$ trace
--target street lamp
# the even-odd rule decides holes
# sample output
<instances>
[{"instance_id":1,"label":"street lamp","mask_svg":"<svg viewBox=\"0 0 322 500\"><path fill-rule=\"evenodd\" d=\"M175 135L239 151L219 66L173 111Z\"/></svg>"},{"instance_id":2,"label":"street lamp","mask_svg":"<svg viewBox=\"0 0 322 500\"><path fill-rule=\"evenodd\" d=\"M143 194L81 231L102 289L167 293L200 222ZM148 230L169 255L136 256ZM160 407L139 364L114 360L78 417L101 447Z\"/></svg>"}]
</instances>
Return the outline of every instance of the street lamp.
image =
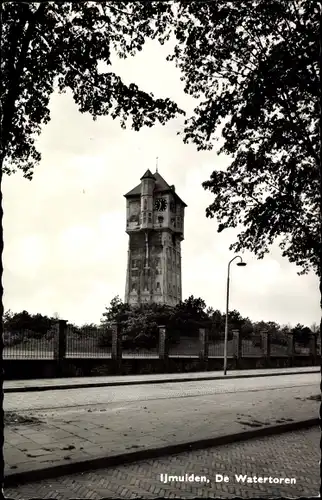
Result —
<instances>
[{"instance_id":1,"label":"street lamp","mask_svg":"<svg viewBox=\"0 0 322 500\"><path fill-rule=\"evenodd\" d=\"M228 323L229 301L229 295L230 275L230 265L235 259L240 258L240 262L236 265L242 267L246 266L246 265L245 261L244 263L241 256L236 255L233 259L232 258L228 264L227 283L226 307L225 328L224 349L224 375L226 375L227 369L227 357L228 335Z\"/></svg>"}]
</instances>

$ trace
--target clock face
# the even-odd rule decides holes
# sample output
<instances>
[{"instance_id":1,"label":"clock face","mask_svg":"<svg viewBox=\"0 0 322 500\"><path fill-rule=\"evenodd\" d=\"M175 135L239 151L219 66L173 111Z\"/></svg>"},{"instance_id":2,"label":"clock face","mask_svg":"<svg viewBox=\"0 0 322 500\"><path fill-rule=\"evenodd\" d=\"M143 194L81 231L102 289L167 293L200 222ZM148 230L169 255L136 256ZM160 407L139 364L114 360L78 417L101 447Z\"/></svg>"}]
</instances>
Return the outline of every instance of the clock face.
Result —
<instances>
[{"instance_id":1,"label":"clock face","mask_svg":"<svg viewBox=\"0 0 322 500\"><path fill-rule=\"evenodd\" d=\"M157 198L155 201L154 205L154 209L157 211L165 211L167 207L167 200L164 198Z\"/></svg>"}]
</instances>

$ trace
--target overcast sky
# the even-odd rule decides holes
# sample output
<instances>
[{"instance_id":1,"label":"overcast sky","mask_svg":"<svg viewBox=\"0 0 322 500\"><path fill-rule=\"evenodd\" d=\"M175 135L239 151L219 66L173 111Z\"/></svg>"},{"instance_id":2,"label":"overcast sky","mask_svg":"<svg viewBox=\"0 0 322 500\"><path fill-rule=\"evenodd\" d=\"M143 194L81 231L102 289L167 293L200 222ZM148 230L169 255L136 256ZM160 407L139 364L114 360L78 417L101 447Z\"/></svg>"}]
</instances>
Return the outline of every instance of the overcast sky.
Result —
<instances>
[{"instance_id":1,"label":"overcast sky","mask_svg":"<svg viewBox=\"0 0 322 500\"><path fill-rule=\"evenodd\" d=\"M215 220L205 218L205 210L212 200L212 196L202 188L201 183L208 179L213 170L226 168L230 158L216 155L216 149L211 152L197 152L195 146L183 144L182 138L175 134L183 125L183 118L169 122L165 127L157 126L137 132L121 129L118 122L108 117L93 121L90 115L80 115L70 94L53 94L51 102L51 122L44 127L37 145L42 154L42 161L35 172L33 181L24 180L20 173L3 179L4 233L4 307L15 312L26 311L51 315L58 313L61 318L79 324L99 321L105 307L116 294L124 300L128 237L125 232L126 210L124 194L136 186L147 168L155 171L156 157L159 156L159 172L169 184L175 184L177 192L187 205L185 219L185 239L182 243L182 272L183 300L190 295L203 298L209 306L225 311L227 263L234 255L227 249L235 239L236 231L230 230L217 234ZM284 259L277 245L262 261L246 251L243 256L249 266L242 268L232 265L230 307L253 320L267 320L293 325L299 322L309 326L320 319L318 283L315 275L297 276L298 268ZM165 61L164 49L151 42L139 55L126 61L116 60L112 69L128 83L134 82L144 90L153 92L158 97L170 97L187 110L193 109L194 101L184 94L180 74L173 64Z\"/></svg>"}]
</instances>

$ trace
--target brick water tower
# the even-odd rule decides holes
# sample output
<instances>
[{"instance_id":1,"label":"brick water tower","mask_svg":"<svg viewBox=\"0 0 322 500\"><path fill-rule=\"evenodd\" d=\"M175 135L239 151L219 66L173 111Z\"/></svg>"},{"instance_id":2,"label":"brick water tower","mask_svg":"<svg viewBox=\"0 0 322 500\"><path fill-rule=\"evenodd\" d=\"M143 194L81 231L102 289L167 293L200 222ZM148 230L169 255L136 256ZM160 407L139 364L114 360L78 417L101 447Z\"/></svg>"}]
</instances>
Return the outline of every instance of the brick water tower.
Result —
<instances>
[{"instance_id":1,"label":"brick water tower","mask_svg":"<svg viewBox=\"0 0 322 500\"><path fill-rule=\"evenodd\" d=\"M168 185L159 173L152 174L148 169L140 179L141 183L125 195L126 201L126 231L129 236L128 256L126 282L125 302L135 306L144 303L159 303L174 306L182 300L182 278L181 243L184 238L184 212L186 205L175 192L175 187Z\"/></svg>"}]
</instances>

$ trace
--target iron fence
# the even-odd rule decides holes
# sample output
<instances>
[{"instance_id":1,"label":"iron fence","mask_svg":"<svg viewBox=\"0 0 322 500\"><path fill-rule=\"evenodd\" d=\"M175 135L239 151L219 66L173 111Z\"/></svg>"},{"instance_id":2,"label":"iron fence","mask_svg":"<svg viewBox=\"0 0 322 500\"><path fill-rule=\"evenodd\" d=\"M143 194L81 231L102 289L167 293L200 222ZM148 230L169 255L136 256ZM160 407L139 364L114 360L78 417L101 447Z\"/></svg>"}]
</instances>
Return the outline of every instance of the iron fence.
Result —
<instances>
[{"instance_id":1,"label":"iron fence","mask_svg":"<svg viewBox=\"0 0 322 500\"><path fill-rule=\"evenodd\" d=\"M159 352L157 347L152 347L148 349L146 347L146 349L138 347L139 348L133 349L122 349L122 358L124 359L129 358L136 358L134 357L141 358L158 358L159 356Z\"/></svg>"},{"instance_id":2,"label":"iron fence","mask_svg":"<svg viewBox=\"0 0 322 500\"><path fill-rule=\"evenodd\" d=\"M51 330L44 335L26 330L21 330L13 332L4 332L3 336L4 346L3 355L4 359L53 359L56 345L55 330ZM87 327L78 330L71 326L67 326L65 332L66 345L65 358L112 358L112 341L111 334L106 329ZM169 345L169 357L178 357L195 358L200 356L201 343L198 337L193 338L182 335L179 340ZM125 341L122 347L122 358L159 358L159 346L130 348ZM262 338L256 339L241 339L241 357L262 357L266 355ZM208 343L208 357L224 357L224 345L223 334L215 336L209 334ZM289 347L285 336L284 342L277 344L274 338L270 345L270 356L289 356ZM310 346L303 346L295 341L294 354L310 356L311 351ZM229 339L227 347L228 358L237 355L234 340ZM321 349L321 344L317 343L317 354L320 355Z\"/></svg>"},{"instance_id":3,"label":"iron fence","mask_svg":"<svg viewBox=\"0 0 322 500\"><path fill-rule=\"evenodd\" d=\"M218 332L211 330L208 333L208 358L224 357L224 332ZM234 350L234 344L233 340L229 338L227 344L227 356L233 356Z\"/></svg>"},{"instance_id":4,"label":"iron fence","mask_svg":"<svg viewBox=\"0 0 322 500\"><path fill-rule=\"evenodd\" d=\"M3 332L3 339L4 346L3 351L3 359L53 359L54 355L54 336L53 332L47 332L44 336L28 330L20 330L13 332Z\"/></svg>"},{"instance_id":5,"label":"iron fence","mask_svg":"<svg viewBox=\"0 0 322 500\"><path fill-rule=\"evenodd\" d=\"M199 338L193 338L185 336L181 336L177 341L170 344L168 352L169 357L183 357L194 358L199 356L200 348L200 343Z\"/></svg>"},{"instance_id":6,"label":"iron fence","mask_svg":"<svg viewBox=\"0 0 322 500\"><path fill-rule=\"evenodd\" d=\"M272 343L270 347L270 352L272 356L289 356L288 347L287 345L274 344Z\"/></svg>"},{"instance_id":7,"label":"iron fence","mask_svg":"<svg viewBox=\"0 0 322 500\"><path fill-rule=\"evenodd\" d=\"M256 339L242 339L241 349L242 353L242 357L261 357L265 356L264 347L262 341L262 339L254 338Z\"/></svg>"},{"instance_id":8,"label":"iron fence","mask_svg":"<svg viewBox=\"0 0 322 500\"><path fill-rule=\"evenodd\" d=\"M310 355L310 347L308 346L303 346L302 344L295 342L294 349L295 354L308 355Z\"/></svg>"},{"instance_id":9,"label":"iron fence","mask_svg":"<svg viewBox=\"0 0 322 500\"><path fill-rule=\"evenodd\" d=\"M218 340L209 340L208 347L208 357L223 357L224 355L224 340ZM234 354L234 348L235 348L233 340L228 340L227 345L227 356L231 358Z\"/></svg>"},{"instance_id":10,"label":"iron fence","mask_svg":"<svg viewBox=\"0 0 322 500\"><path fill-rule=\"evenodd\" d=\"M112 349L111 347L112 343L112 339L108 335L107 329L100 328L94 329L96 328L87 327L80 329L76 329L69 325L67 325L66 332L66 358L110 358Z\"/></svg>"}]
</instances>

